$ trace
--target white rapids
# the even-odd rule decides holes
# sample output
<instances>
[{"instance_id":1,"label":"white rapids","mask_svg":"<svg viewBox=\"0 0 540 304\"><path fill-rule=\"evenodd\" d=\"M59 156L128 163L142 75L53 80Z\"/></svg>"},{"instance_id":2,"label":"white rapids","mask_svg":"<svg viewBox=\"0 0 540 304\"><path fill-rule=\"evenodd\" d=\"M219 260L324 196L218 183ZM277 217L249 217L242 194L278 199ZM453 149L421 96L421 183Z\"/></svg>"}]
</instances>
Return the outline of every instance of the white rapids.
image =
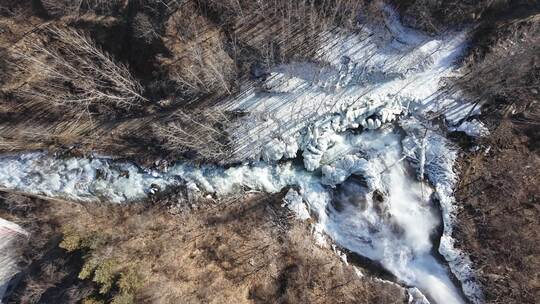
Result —
<instances>
[{"instance_id":1,"label":"white rapids","mask_svg":"<svg viewBox=\"0 0 540 304\"><path fill-rule=\"evenodd\" d=\"M289 190L284 203L302 219L315 218L314 233L321 245L327 243L327 238L344 248L377 262L410 288L411 302L420 303L428 300L434 303L482 303L483 295L476 282L469 258L453 246L452 231L457 206L452 194L457 178L453 168L457 153L456 148L444 137L449 128L431 123L432 119L442 115L452 130L463 130L470 134L479 135L486 133L478 121L465 122L475 107L460 98L459 94L440 94L444 79L458 73L453 65L465 46L466 33L449 33L439 37L431 37L401 26L394 12L388 9L385 27L364 27L356 34L327 33L329 43L319 51L324 67L314 63L295 63L276 67L265 82L266 92L250 88L219 106L224 110L240 110L249 114L229 130L235 145L233 159L244 163L227 169L216 165L197 165L181 162L163 171L148 170L129 163L102 158L59 158L43 153L31 153L0 157L0 188L82 201L100 200L121 203L144 199L159 189L181 184L194 193L224 196L248 189L274 193L295 185L299 190ZM286 159L295 158L301 152L304 165L296 165ZM434 248L433 240L439 241L438 227L442 230L439 248ZM437 251L446 261L437 257Z\"/></svg>"},{"instance_id":2,"label":"white rapids","mask_svg":"<svg viewBox=\"0 0 540 304\"><path fill-rule=\"evenodd\" d=\"M440 222L439 212L431 199L435 194L441 203L443 218L452 217L451 211L442 205L443 201L452 200L446 190L438 191L447 176L455 179L452 169L452 148L445 142L436 142L438 151L432 151L430 142L424 152L415 143L414 130L407 136L399 134L411 126L395 126L389 125L376 130L365 131L359 134L343 132L340 145L333 146L336 150L346 149L349 154L324 167L318 172L310 172L289 162L272 165L260 162L233 167L226 169L211 165L176 164L164 172L145 170L132 164L115 162L109 159L59 159L43 153L34 153L15 156L6 156L0 159L0 186L24 192L84 201L101 200L120 203L144 199L158 187L163 188L181 183L195 193L223 196L249 189L274 193L290 186L299 186L299 194L291 189L285 199L289 207L302 218L314 217L318 220L314 227L315 235L323 245L327 236L341 246L379 263L406 285L415 286L436 303L464 303L461 293L450 278L450 272L433 255L433 235ZM475 285L466 256L450 247L444 247L441 240L442 255L454 256L455 269L463 272L454 274L464 282L464 292L477 303L481 298L480 289ZM425 175L432 185L418 180L409 164L418 167L419 153L426 153ZM442 153L441 158L449 157L450 164L440 163L433 167L434 153ZM428 140L445 139L429 132Z\"/></svg>"}]
</instances>

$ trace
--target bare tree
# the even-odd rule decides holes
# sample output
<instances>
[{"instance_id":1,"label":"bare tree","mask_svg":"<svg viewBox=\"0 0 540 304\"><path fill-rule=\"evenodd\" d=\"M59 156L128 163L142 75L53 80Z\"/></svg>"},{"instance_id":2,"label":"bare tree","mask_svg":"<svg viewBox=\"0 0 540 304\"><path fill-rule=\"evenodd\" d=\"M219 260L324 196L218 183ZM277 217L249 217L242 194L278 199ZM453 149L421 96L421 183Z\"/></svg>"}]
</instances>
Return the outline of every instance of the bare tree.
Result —
<instances>
[{"instance_id":1,"label":"bare tree","mask_svg":"<svg viewBox=\"0 0 540 304\"><path fill-rule=\"evenodd\" d=\"M196 42L187 48L185 54L184 59L186 63L183 70L177 71L171 78L177 82L184 91L194 94L204 93L223 92L227 94L231 94L231 83L236 77L236 69L233 61L224 50L222 42L218 40L214 43L202 42Z\"/></svg>"},{"instance_id":2,"label":"bare tree","mask_svg":"<svg viewBox=\"0 0 540 304\"><path fill-rule=\"evenodd\" d=\"M165 148L178 152L195 151L207 159L215 160L219 160L229 155L228 138L228 133L224 130L231 122L226 114L218 110L209 109L192 113L187 113L183 111L177 111L167 125L156 124L154 127L156 134L165 141Z\"/></svg>"},{"instance_id":3,"label":"bare tree","mask_svg":"<svg viewBox=\"0 0 540 304\"><path fill-rule=\"evenodd\" d=\"M498 99L502 99L512 102L529 102L537 98L540 85L540 75L538 64L540 57L540 25L536 22L521 24L516 24L509 30L511 34L495 43L483 58L471 58L477 61L472 63L468 72L462 77L456 80L458 87L464 90L474 98L476 104L481 104Z\"/></svg>"},{"instance_id":4,"label":"bare tree","mask_svg":"<svg viewBox=\"0 0 540 304\"><path fill-rule=\"evenodd\" d=\"M109 12L115 7L119 6L122 1L120 0L41 0L41 3L46 12L51 15L54 16L77 15L89 11Z\"/></svg>"},{"instance_id":5,"label":"bare tree","mask_svg":"<svg viewBox=\"0 0 540 304\"><path fill-rule=\"evenodd\" d=\"M110 56L98 48L90 38L72 29L51 26L45 29L46 34L51 37L51 41L46 42L32 41L27 43L28 49L17 48L15 52L19 60L14 63L22 70L34 74L32 78L19 88L16 93L30 103L46 104L58 106L72 106L83 110L93 103L127 109L141 104L146 99L141 95L142 87L132 76L126 66L113 60Z\"/></svg>"},{"instance_id":6,"label":"bare tree","mask_svg":"<svg viewBox=\"0 0 540 304\"><path fill-rule=\"evenodd\" d=\"M143 40L147 43L152 43L155 39L159 37L158 33L157 33L153 24L147 14L141 13L137 13L133 19L132 26L133 34L135 38Z\"/></svg>"}]
</instances>

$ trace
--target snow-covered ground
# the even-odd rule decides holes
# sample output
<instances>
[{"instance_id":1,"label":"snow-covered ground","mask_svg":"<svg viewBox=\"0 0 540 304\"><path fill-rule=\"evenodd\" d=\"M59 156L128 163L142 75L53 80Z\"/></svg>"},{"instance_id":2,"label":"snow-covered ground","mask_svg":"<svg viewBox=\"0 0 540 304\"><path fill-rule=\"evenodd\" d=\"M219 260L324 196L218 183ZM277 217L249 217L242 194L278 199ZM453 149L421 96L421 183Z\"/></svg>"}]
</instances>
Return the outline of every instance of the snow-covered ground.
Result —
<instances>
[{"instance_id":1,"label":"snow-covered ground","mask_svg":"<svg viewBox=\"0 0 540 304\"><path fill-rule=\"evenodd\" d=\"M2 303L2 299L9 286L10 279L19 271L18 266L19 258L17 250L15 248L17 242L19 238L23 238L27 236L27 232L25 231L19 226L13 223L0 218L0 303Z\"/></svg>"},{"instance_id":2,"label":"snow-covered ground","mask_svg":"<svg viewBox=\"0 0 540 304\"><path fill-rule=\"evenodd\" d=\"M465 293L477 303L481 298L481 292L474 282L469 259L453 248L451 234L453 214L455 207L451 191L456 178L452 170L455 153L444 137L424 128L414 118L402 119L401 125L388 124L376 130L368 130L361 133L346 132L336 135L337 144L327 150L328 156L347 154L331 161L315 172L287 163L270 165L264 162L251 163L226 169L213 165L200 166L186 163L178 163L164 172L147 171L133 165L105 159L58 159L46 154L34 153L0 159L0 186L25 192L81 200L102 200L126 202L145 198L158 188L181 183L195 193L224 196L248 189L275 193L289 186L299 186L299 193L291 189L285 199L286 205L303 219L311 217L318 219L313 232L322 245L328 237L341 246L378 262L391 272L405 284L416 287L437 303L463 303L459 290L450 279L450 273L432 254L431 237L439 223L439 215L431 197L435 195L439 198L443 212L445 234L441 241L440 251L448 260L457 277L462 280ZM425 176L426 181L421 181L420 172ZM423 159L423 170L419 169ZM410 170L411 164L417 170Z\"/></svg>"},{"instance_id":3,"label":"snow-covered ground","mask_svg":"<svg viewBox=\"0 0 540 304\"><path fill-rule=\"evenodd\" d=\"M462 293L473 303L482 302L482 292L475 282L471 263L465 254L454 248L451 235L457 206L452 194L457 179L453 167L457 152L445 136L447 130L442 125L431 123L434 118L444 116L449 127L482 136L483 128L476 122L459 125L460 121L473 113L473 106L460 98L459 94L445 94L443 88L444 79L457 73L453 64L465 46L465 33L448 33L436 38L402 27L392 11L388 9L386 26L377 27L363 26L359 33L351 34L328 32L327 44L319 52L319 63L300 62L275 67L260 89L251 88L220 105L221 109L247 112L247 116L229 129L235 146L233 160L245 163L226 169L220 166L179 163L162 172L145 170L134 165L106 159L61 159L40 153L0 157L0 187L49 196L81 200L106 200L120 203L141 199L170 185L182 184L195 193L223 196L248 189L269 192L277 192L289 186L297 186L298 192L290 190L285 198L285 204L302 219L315 218L314 234L322 244L327 238L343 247L378 262L391 272L415 294L422 292L431 301L437 303L465 303ZM433 248L432 237L441 224L444 230L439 247ZM293 158L301 153L303 166L277 160ZM447 260L450 270L432 254L434 248ZM462 283L460 287L453 283L451 273ZM442 211L442 222L436 201Z\"/></svg>"},{"instance_id":4,"label":"snow-covered ground","mask_svg":"<svg viewBox=\"0 0 540 304\"><path fill-rule=\"evenodd\" d=\"M318 50L317 63L305 62L282 65L270 70L268 78L259 86L249 85L239 96L235 96L221 105L222 110L246 112L250 114L231 129L234 154L232 161L255 159L276 160L295 156L297 151L301 149L308 170L317 169L320 154L331 144L331 134L360 126L372 129L397 118L400 113L410 112L426 121L443 114L450 125L458 124L461 119L474 112L473 105L465 101L459 96L442 89L446 78L457 75L453 63L460 55L466 46L466 32L449 32L437 37L432 37L402 26L393 11L387 8L386 26L373 26L365 25L356 33L328 32L323 40L328 42Z\"/></svg>"}]
</instances>

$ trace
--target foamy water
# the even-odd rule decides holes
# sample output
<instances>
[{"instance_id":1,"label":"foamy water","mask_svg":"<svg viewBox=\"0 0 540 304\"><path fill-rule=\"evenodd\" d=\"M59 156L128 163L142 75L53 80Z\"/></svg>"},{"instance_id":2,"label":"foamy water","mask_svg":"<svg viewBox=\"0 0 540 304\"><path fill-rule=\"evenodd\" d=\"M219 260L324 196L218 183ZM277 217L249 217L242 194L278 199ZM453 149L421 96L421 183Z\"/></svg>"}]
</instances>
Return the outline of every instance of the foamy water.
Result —
<instances>
[{"instance_id":1,"label":"foamy water","mask_svg":"<svg viewBox=\"0 0 540 304\"><path fill-rule=\"evenodd\" d=\"M316 217L318 221L314 227L317 237L322 239L326 236L341 246L378 262L397 277L404 284L417 287L436 303L463 303L459 290L451 281L449 269L432 256L433 245L430 238L440 224L438 211L430 198L434 191L429 184L417 180L407 161L403 158L402 143L403 137L398 127L389 126L355 135L350 133L343 134L342 146L348 146L349 157L340 159L324 168L321 172L310 172L291 163L276 165L257 163L224 169L216 166L198 166L185 163L175 164L166 172L146 171L132 164L120 163L107 159L58 159L48 155L37 153L0 158L0 186L25 192L78 200L102 200L123 203L143 199L155 191L157 184L161 189L183 182L189 190L203 194L212 193L223 196L249 189L273 193L291 186L297 186L301 189L295 204L301 218L306 218L306 214Z\"/></svg>"},{"instance_id":2,"label":"foamy water","mask_svg":"<svg viewBox=\"0 0 540 304\"><path fill-rule=\"evenodd\" d=\"M482 293L474 279L474 273L467 255L454 248L452 236L456 206L452 193L457 177L452 168L458 152L445 137L446 131L431 125L430 120L440 114L456 129L480 136L484 131L478 122L456 125L470 114L473 106L456 94L440 94L443 79L457 74L454 63L466 45L466 33L448 33L443 36L433 37L403 27L394 13L387 9L386 27L365 26L358 34L327 33L329 43L319 51L319 58L325 66L303 62L274 67L265 83L267 91L263 94L254 89L249 89L217 106L223 110L240 110L249 113L229 129L234 146L233 160L243 160L245 164L226 169L220 166L179 163L163 172L141 168L133 164L102 158L58 158L42 153L31 153L0 157L0 187L31 193L82 201L96 200L125 203L144 199L159 189L181 184L193 193L224 196L249 189L272 193L294 185L300 189L298 193L291 190L286 197L287 205L300 219L315 218L314 235L321 244L332 242L377 262L393 274L402 284L415 287L435 303L465 303L462 293L473 303L482 303ZM441 225L443 232L439 248L434 248L433 236ZM290 162L275 163L302 155L303 165L294 165ZM448 263L442 263L431 253L438 250ZM462 283L457 287L452 280L453 275ZM434 196L440 204L441 215L434 201Z\"/></svg>"}]
</instances>

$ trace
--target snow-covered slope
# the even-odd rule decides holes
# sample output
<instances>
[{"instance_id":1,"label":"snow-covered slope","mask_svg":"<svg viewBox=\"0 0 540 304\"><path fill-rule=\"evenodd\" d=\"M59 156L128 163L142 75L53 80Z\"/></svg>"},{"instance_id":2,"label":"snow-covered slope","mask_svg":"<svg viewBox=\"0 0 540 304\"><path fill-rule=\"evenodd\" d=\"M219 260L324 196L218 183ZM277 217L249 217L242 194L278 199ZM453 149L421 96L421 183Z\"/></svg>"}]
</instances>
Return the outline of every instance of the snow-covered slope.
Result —
<instances>
[{"instance_id":1,"label":"snow-covered slope","mask_svg":"<svg viewBox=\"0 0 540 304\"><path fill-rule=\"evenodd\" d=\"M13 223L0 218L0 303L2 303L2 299L9 286L8 286L11 279L19 270L17 264L19 261L18 253L15 247L19 238L23 238L27 236L27 233L19 226Z\"/></svg>"},{"instance_id":2,"label":"snow-covered slope","mask_svg":"<svg viewBox=\"0 0 540 304\"><path fill-rule=\"evenodd\" d=\"M446 77L456 76L453 64L466 45L464 32L450 32L436 37L432 37L402 26L394 12L387 7L386 26L363 25L357 33L327 32L326 43L318 52L318 62L293 63L279 66L271 70L267 79L259 86L250 85L238 96L233 97L220 106L224 110L249 112L248 116L228 131L233 135L234 155L230 161L261 158L271 161L295 156L297 151L302 150L307 170L314 170L319 166L320 156L332 143L331 137L333 133L360 126L371 129L379 127L383 124L396 119L399 114L408 112L427 120L443 114L450 124L456 124L473 110L473 105L441 88Z\"/></svg>"},{"instance_id":3,"label":"snow-covered slope","mask_svg":"<svg viewBox=\"0 0 540 304\"><path fill-rule=\"evenodd\" d=\"M274 193L290 186L297 186L298 192L291 189L285 199L286 205L303 219L315 218L314 233L322 244L328 238L341 246L380 263L406 285L417 287L428 299L437 303L464 303L463 293L472 303L481 303L482 297L467 256L453 247L452 230L457 206L452 194L457 178L453 170L457 151L445 137L446 130L431 122L435 117L444 116L451 127L472 113L473 106L460 98L459 93L447 94L444 88L444 79L457 73L453 64L465 46L465 33L450 33L437 37L431 37L401 26L392 10L387 10L386 26L364 26L358 34L327 32L328 44L319 50L319 61L294 63L275 67L259 89L252 87L220 105L221 109L248 112L240 122L229 129L235 147L233 156L229 161L252 160L227 169L213 165L175 164L165 172L149 171L131 164L104 159L61 159L39 153L0 157L0 187L46 195L81 200L106 200L116 202L127 202L141 199L170 185L182 184L195 193L223 196L248 189ZM439 225L444 227L439 249L433 248L432 237ZM304 165L276 161L295 157L300 152ZM433 255L433 249L438 250L448 263L450 270ZM452 272L462 285L457 287L452 280ZM468 124L466 130L480 128L478 124ZM436 201L443 213L441 224Z\"/></svg>"}]
</instances>

